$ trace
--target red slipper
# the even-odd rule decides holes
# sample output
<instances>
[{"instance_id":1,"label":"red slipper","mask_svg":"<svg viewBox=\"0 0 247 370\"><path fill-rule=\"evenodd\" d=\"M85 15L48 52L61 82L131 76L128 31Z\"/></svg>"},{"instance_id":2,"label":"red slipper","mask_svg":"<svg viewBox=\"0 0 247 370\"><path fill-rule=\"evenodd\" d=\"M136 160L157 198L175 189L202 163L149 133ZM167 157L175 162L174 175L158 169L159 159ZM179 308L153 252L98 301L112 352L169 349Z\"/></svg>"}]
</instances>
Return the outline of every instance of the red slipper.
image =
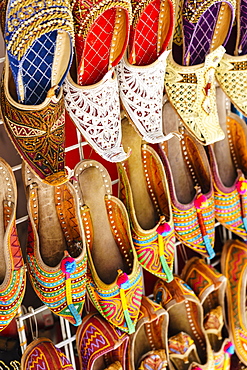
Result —
<instances>
[{"instance_id":1,"label":"red slipper","mask_svg":"<svg viewBox=\"0 0 247 370\"><path fill-rule=\"evenodd\" d=\"M120 108L117 79L113 68L120 61L126 48L129 35L129 24L130 2L125 0L117 4L113 2L98 1L94 3L77 0L72 9L75 22L75 46L78 64L77 62L76 70L77 80L69 75L64 86L66 108L77 128L97 153L107 160L113 162L119 162L124 160L128 157L130 153L125 153L121 144L121 131Z\"/></svg>"}]
</instances>

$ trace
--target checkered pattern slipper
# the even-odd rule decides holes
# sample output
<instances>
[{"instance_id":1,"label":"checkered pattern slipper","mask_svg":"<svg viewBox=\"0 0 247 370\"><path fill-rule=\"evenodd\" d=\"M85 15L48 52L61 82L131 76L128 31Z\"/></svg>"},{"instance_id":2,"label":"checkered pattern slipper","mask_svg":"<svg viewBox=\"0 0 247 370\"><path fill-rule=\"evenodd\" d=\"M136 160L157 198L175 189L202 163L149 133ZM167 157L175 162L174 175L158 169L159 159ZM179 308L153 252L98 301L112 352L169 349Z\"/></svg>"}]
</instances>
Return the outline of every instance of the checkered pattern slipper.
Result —
<instances>
[{"instance_id":1,"label":"checkered pattern slipper","mask_svg":"<svg viewBox=\"0 0 247 370\"><path fill-rule=\"evenodd\" d=\"M129 0L125 0L118 4L110 1L106 2L101 0L92 5L79 0L73 3L73 14L75 22L75 47L77 56L78 64L75 68L74 75L78 77L72 78L73 71L69 74L64 86L66 108L69 114L79 131L98 154L107 161L114 162L119 162L126 159L131 152L125 153L121 144L121 132L120 105L117 79L113 67L118 63L126 49L129 33L129 16L131 12Z\"/></svg>"}]
</instances>

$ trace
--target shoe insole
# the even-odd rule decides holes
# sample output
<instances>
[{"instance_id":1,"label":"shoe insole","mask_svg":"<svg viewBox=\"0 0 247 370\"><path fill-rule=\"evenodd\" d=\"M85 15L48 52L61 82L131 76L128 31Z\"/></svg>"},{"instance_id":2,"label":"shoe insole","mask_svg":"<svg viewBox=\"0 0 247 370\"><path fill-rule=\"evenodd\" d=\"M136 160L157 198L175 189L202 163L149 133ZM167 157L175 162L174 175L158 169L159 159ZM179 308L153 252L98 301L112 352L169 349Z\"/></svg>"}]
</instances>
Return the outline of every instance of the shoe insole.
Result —
<instances>
[{"instance_id":1,"label":"shoe insole","mask_svg":"<svg viewBox=\"0 0 247 370\"><path fill-rule=\"evenodd\" d=\"M227 119L226 108L225 110L226 104L226 97L223 91L219 88L217 88L217 107L219 120L221 128L225 134L225 138L222 140L214 143L214 151L218 168L219 175L223 184L229 187L233 185L236 179L237 175L233 162L230 150L226 121Z\"/></svg>"},{"instance_id":2,"label":"shoe insole","mask_svg":"<svg viewBox=\"0 0 247 370\"><path fill-rule=\"evenodd\" d=\"M91 27L84 44L81 38L76 38L76 48L77 58L79 63L78 68L78 84L83 86L95 84L101 80L107 72L111 66L115 66L116 62L123 50L124 45L126 42L126 12L122 9L113 8L107 10L97 18Z\"/></svg>"},{"instance_id":3,"label":"shoe insole","mask_svg":"<svg viewBox=\"0 0 247 370\"><path fill-rule=\"evenodd\" d=\"M70 38L67 32L61 31L52 31L40 36L40 38L36 39L23 57L19 65L17 65L15 60L9 55L9 60L15 83L19 102L26 105L39 105L44 101L50 88L57 85L61 86L63 82L68 66L70 58Z\"/></svg>"},{"instance_id":4,"label":"shoe insole","mask_svg":"<svg viewBox=\"0 0 247 370\"><path fill-rule=\"evenodd\" d=\"M128 267L123 259L118 246L113 235L106 207L106 201L105 197L106 193L105 187L101 173L96 167L91 167L82 171L78 179L78 185L80 188L84 204L89 207L93 230L92 235L93 239L91 253L95 269L100 279L106 284L111 284L117 278L117 270L120 269L125 272L128 271Z\"/></svg>"},{"instance_id":5,"label":"shoe insole","mask_svg":"<svg viewBox=\"0 0 247 370\"><path fill-rule=\"evenodd\" d=\"M166 40L169 30L171 26L170 11L170 6L168 2L169 1L155 0L148 5L142 13L139 19L135 29L131 31L130 38L130 49L132 55L132 48L134 51L134 61L135 65L142 66L148 65L156 61L160 53L164 51L163 44L166 44ZM162 3L164 4L164 8L162 11L162 18L160 18L161 8ZM130 63L133 63L131 55ZM160 27L161 21L162 23L162 27Z\"/></svg>"},{"instance_id":6,"label":"shoe insole","mask_svg":"<svg viewBox=\"0 0 247 370\"><path fill-rule=\"evenodd\" d=\"M141 144L142 146L142 140L141 136L137 133L133 126L129 123L127 119L122 120L122 143L125 151L129 148L133 149L132 150L131 154L127 161L129 180L132 193L136 216L139 223L142 229L146 230L151 229L155 226L159 218L147 188L147 182L144 171Z\"/></svg>"},{"instance_id":7,"label":"shoe insole","mask_svg":"<svg viewBox=\"0 0 247 370\"><path fill-rule=\"evenodd\" d=\"M44 262L47 266L54 267L60 263L64 255L64 251L66 250L66 242L64 236L57 214L55 203L54 192L56 188L48 184L40 183L38 189L38 230L40 247L40 251L42 258Z\"/></svg>"},{"instance_id":8,"label":"shoe insole","mask_svg":"<svg viewBox=\"0 0 247 370\"><path fill-rule=\"evenodd\" d=\"M173 178L176 194L178 201L182 204L187 204L191 202L195 195L194 183L190 172L186 164L184 159L182 146L180 140L175 136L167 142L167 150L168 158ZM179 119L177 115L169 102L166 102L163 109L163 117L165 117L164 124L164 132L167 134L173 131L178 131Z\"/></svg>"},{"instance_id":9,"label":"shoe insole","mask_svg":"<svg viewBox=\"0 0 247 370\"><path fill-rule=\"evenodd\" d=\"M204 63L206 55L214 50L219 46L224 44L229 31L229 27L231 19L231 11L228 5L225 3L218 2L210 6L199 19L197 23L188 22L183 16L184 47L184 56L183 65L194 65ZM183 12L186 12L185 8Z\"/></svg>"}]
</instances>

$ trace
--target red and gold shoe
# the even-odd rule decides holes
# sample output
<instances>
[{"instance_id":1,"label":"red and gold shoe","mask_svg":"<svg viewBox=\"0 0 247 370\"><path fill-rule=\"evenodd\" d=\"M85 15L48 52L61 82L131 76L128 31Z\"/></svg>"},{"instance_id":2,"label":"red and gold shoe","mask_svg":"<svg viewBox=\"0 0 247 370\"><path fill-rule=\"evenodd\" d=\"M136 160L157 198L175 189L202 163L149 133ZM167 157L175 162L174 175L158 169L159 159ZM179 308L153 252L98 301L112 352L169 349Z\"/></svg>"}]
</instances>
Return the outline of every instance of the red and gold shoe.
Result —
<instances>
[{"instance_id":1,"label":"red and gold shoe","mask_svg":"<svg viewBox=\"0 0 247 370\"><path fill-rule=\"evenodd\" d=\"M62 370L66 369L67 370L74 370L73 366L65 355L60 349L56 348L52 341L46 338L38 338L29 344L22 356L21 363L21 370L37 370L41 369L46 370L53 370L57 369Z\"/></svg>"}]
</instances>

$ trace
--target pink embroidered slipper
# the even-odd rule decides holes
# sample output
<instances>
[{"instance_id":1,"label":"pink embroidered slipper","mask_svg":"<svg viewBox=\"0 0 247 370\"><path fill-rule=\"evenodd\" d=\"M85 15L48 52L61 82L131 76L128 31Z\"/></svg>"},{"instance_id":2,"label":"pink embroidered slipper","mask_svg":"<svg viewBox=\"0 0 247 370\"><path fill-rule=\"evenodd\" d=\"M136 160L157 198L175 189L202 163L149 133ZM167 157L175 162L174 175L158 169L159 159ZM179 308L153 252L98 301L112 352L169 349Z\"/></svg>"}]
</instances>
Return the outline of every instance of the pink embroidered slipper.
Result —
<instances>
[{"instance_id":1,"label":"pink embroidered slipper","mask_svg":"<svg viewBox=\"0 0 247 370\"><path fill-rule=\"evenodd\" d=\"M161 160L155 150L148 145L143 143L141 137L129 123L127 119L122 119L123 144L124 148L128 147L132 147L132 154L124 163L118 163L119 183L119 197L125 205L129 215L133 241L137 254L139 262L146 270L160 278L170 281L173 279L173 267L175 244L175 234L172 216L171 203L166 176Z\"/></svg>"},{"instance_id":2,"label":"pink embroidered slipper","mask_svg":"<svg viewBox=\"0 0 247 370\"><path fill-rule=\"evenodd\" d=\"M165 140L162 130L162 108L166 59L169 52L166 49L170 40L173 31L174 13L172 1L168 0L150 0L145 2L137 1L132 1L133 19L130 31L129 48L129 52L123 58L117 67L120 95L123 106L130 119L145 141L151 143L158 143Z\"/></svg>"},{"instance_id":3,"label":"pink embroidered slipper","mask_svg":"<svg viewBox=\"0 0 247 370\"><path fill-rule=\"evenodd\" d=\"M0 157L0 181L1 185L0 194L0 205L1 209L0 238L1 242L0 253L1 262L0 267L0 332L8 326L15 316L23 301L26 285L26 273L20 245L17 233L16 224L16 217L17 195L16 181L11 167Z\"/></svg>"},{"instance_id":4,"label":"pink embroidered slipper","mask_svg":"<svg viewBox=\"0 0 247 370\"><path fill-rule=\"evenodd\" d=\"M65 100L66 108L77 128L96 152L106 160L112 162L118 162L126 159L130 153L125 153L121 145L121 131L120 106L117 79L113 68L120 60L126 48L129 35L129 17L131 12L129 0L125 0L118 4L113 2L97 1L93 4L79 0L74 2L72 10L75 22L75 46L78 64L74 66L74 70L69 74L64 86Z\"/></svg>"},{"instance_id":5,"label":"pink embroidered slipper","mask_svg":"<svg viewBox=\"0 0 247 370\"><path fill-rule=\"evenodd\" d=\"M84 233L80 218L80 213L77 195L74 188L70 182L59 186L53 186L43 183L38 177L34 175L26 165L23 165L23 179L26 186L28 216L29 214L28 233L27 258L27 265L29 277L35 292L43 303L55 314L61 316L77 327L81 322L81 314L84 306L86 289L86 279L87 259Z\"/></svg>"},{"instance_id":6,"label":"pink embroidered slipper","mask_svg":"<svg viewBox=\"0 0 247 370\"><path fill-rule=\"evenodd\" d=\"M214 226L215 222L214 207L214 199L212 179L210 168L204 147L191 137L187 131L181 125L178 115L176 115L169 102L166 102L164 106L163 115L166 120L164 124L166 131L178 132L178 136L175 136L164 144L159 144L161 157L166 173L170 193L173 218L175 232L177 237L183 244L204 256L211 258L215 256L214 247Z\"/></svg>"},{"instance_id":7,"label":"pink embroidered slipper","mask_svg":"<svg viewBox=\"0 0 247 370\"><path fill-rule=\"evenodd\" d=\"M112 195L112 189L110 176L104 166L98 162L93 160L84 160L77 164L74 171L77 181L74 182L78 194L81 207L81 218L86 234L88 262L87 287L88 293L93 304L105 319L121 330L130 334L134 332L139 314L142 296L143 284L141 272L136 253L132 240L128 216L127 212L122 202L117 198Z\"/></svg>"},{"instance_id":8,"label":"pink embroidered slipper","mask_svg":"<svg viewBox=\"0 0 247 370\"><path fill-rule=\"evenodd\" d=\"M98 313L92 313L87 315L83 318L82 323L78 328L76 335L76 342L80 363L80 370L97 370L101 369L108 370L126 370L127 347L129 340L129 336L125 333L116 328L105 319Z\"/></svg>"}]
</instances>

